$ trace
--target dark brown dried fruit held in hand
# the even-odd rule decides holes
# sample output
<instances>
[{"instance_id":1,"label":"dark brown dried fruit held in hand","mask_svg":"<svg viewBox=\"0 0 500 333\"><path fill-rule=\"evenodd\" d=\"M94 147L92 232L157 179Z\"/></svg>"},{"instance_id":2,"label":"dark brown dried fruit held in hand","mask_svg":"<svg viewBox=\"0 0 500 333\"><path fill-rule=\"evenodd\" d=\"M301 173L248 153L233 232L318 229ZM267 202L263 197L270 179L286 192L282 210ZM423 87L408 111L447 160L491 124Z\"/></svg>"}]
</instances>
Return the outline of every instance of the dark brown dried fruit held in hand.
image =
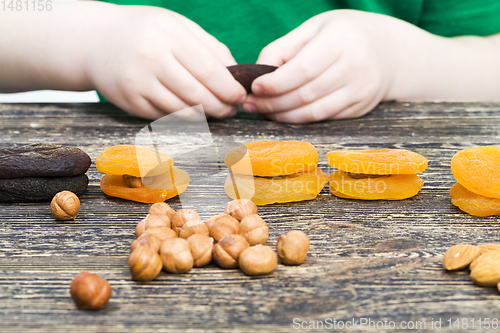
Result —
<instances>
[{"instance_id":1,"label":"dark brown dried fruit held in hand","mask_svg":"<svg viewBox=\"0 0 500 333\"><path fill-rule=\"evenodd\" d=\"M87 154L78 148L74 147L45 144L38 143L14 148L0 148L0 179L6 179L28 177L67 177L80 175L85 173L91 165L91 159Z\"/></svg>"},{"instance_id":2,"label":"dark brown dried fruit held in hand","mask_svg":"<svg viewBox=\"0 0 500 333\"><path fill-rule=\"evenodd\" d=\"M266 65L250 64L242 64L240 65L236 65L227 67L233 76L246 90L248 94L252 93L251 86L253 81L258 77L265 74L275 71L278 67Z\"/></svg>"}]
</instances>

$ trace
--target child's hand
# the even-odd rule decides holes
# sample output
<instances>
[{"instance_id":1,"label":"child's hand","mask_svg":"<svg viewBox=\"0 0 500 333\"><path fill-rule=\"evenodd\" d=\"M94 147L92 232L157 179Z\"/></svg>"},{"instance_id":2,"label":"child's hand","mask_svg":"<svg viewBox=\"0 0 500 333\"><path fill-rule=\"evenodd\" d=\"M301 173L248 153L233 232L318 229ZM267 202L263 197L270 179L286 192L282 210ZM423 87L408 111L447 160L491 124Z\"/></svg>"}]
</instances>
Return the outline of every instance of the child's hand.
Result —
<instances>
[{"instance_id":1,"label":"child's hand","mask_svg":"<svg viewBox=\"0 0 500 333\"><path fill-rule=\"evenodd\" d=\"M396 64L392 46L391 29L398 29L399 25L408 23L386 16L363 12L344 10L338 10L321 14L310 19L290 33L272 43L263 49L258 60L260 64L280 66L276 71L258 78L252 83L253 95L249 95L243 107L247 112L258 112L275 121L297 123L333 119L359 117L370 111L386 96L395 72Z\"/></svg>"},{"instance_id":2,"label":"child's hand","mask_svg":"<svg viewBox=\"0 0 500 333\"><path fill-rule=\"evenodd\" d=\"M244 88L234 79L225 66L237 64L226 46L219 42L195 23L180 15L160 8L136 6L112 6L104 21L99 22L99 31L92 42L94 47L89 50L88 73L93 86L98 90L111 102L133 115L155 119L190 106L202 104L206 114L217 117L233 116L236 112L236 105L242 102L246 95Z\"/></svg>"}]
</instances>

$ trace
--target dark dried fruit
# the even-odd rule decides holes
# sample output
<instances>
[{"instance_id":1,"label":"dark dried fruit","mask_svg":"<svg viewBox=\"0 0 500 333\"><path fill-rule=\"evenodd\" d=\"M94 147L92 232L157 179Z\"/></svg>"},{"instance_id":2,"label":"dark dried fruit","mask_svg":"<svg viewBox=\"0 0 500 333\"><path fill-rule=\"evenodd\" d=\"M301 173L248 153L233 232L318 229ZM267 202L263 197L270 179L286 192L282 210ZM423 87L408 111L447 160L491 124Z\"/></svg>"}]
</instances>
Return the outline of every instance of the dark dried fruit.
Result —
<instances>
[{"instance_id":1,"label":"dark dried fruit","mask_svg":"<svg viewBox=\"0 0 500 333\"><path fill-rule=\"evenodd\" d=\"M91 159L87 154L78 148L74 147L45 144L38 143L14 148L0 148L0 179L6 179L28 177L69 177L83 174L87 171L91 164Z\"/></svg>"},{"instance_id":2,"label":"dark dried fruit","mask_svg":"<svg viewBox=\"0 0 500 333\"><path fill-rule=\"evenodd\" d=\"M236 65L227 67L233 76L246 90L248 94L252 93L251 86L253 81L258 77L265 74L275 71L278 67L266 65L250 64L243 64L241 65Z\"/></svg>"},{"instance_id":3,"label":"dark dried fruit","mask_svg":"<svg viewBox=\"0 0 500 333\"><path fill-rule=\"evenodd\" d=\"M86 189L89 181L87 176L84 174L79 176L67 177L30 177L10 179L0 179L0 202L28 202L51 201L54 196L59 192L66 190L70 191L78 195L83 193Z\"/></svg>"}]
</instances>

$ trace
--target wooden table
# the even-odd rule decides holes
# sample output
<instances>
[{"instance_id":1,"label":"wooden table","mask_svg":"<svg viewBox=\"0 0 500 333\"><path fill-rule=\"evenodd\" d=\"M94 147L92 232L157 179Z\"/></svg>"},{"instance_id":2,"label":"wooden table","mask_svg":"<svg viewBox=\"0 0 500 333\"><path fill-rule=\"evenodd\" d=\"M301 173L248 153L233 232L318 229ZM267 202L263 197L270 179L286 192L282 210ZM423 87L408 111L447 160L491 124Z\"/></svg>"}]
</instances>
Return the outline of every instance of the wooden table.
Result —
<instances>
[{"instance_id":1,"label":"wooden table","mask_svg":"<svg viewBox=\"0 0 500 333\"><path fill-rule=\"evenodd\" d=\"M4 146L43 142L78 146L91 156L93 163L88 172L90 183L86 193L81 196L81 211L74 223L57 222L51 216L48 203L16 204L0 204L0 331L99 332L148 331L274 331L290 332L299 327L309 330L322 324L332 332L351 325L354 318L354 331L378 325L380 333L390 328L419 327L432 331L436 329L434 322L441 320L442 330L458 331L456 319L460 319L460 327L484 331L484 322L495 323L500 315L500 293L494 288L483 288L472 285L468 270L450 273L443 270L441 263L443 253L453 244L499 242L499 221L497 217L479 218L470 216L458 210L451 204L448 192L454 181L450 168L450 160L457 151L477 145L494 145L500 142L500 104L477 103L385 103L361 119L298 125L274 123L251 115L242 115L234 119L209 121L213 140L248 142L265 139L307 141L316 146L320 157L320 167L327 173L331 171L326 161L326 152L338 149L405 148L428 157L430 167L420 176L426 181L423 190L413 198L401 201L357 201L332 197L326 187L314 201L264 206L258 210L270 227L269 245L273 248L279 235L294 229L306 231L312 246L304 265L289 267L279 264L271 276L247 277L238 270L224 270L212 265L180 275L163 273L152 283L137 283L132 281L128 270L127 259L136 223L146 215L149 205L105 197L99 187L100 175L95 168L95 159L106 147L119 144L133 144L135 134L149 122L134 118L107 104L0 104L0 142ZM77 311L68 293L73 276L84 270L95 272L109 281L113 288L113 295L107 307L99 312ZM211 203L213 198L225 196L222 183L211 188L192 189L199 194L197 210L206 215L220 213ZM168 202L176 209L181 208L179 200L175 198Z\"/></svg>"}]
</instances>

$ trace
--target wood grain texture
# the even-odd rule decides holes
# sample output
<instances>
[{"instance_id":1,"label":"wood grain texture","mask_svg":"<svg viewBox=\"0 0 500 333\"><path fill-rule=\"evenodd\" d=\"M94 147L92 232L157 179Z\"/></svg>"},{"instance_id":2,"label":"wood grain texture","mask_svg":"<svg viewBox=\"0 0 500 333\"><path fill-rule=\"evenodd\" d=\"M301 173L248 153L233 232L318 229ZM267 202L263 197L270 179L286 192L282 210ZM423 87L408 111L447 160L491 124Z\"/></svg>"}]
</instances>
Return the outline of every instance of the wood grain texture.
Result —
<instances>
[{"instance_id":1,"label":"wood grain texture","mask_svg":"<svg viewBox=\"0 0 500 333\"><path fill-rule=\"evenodd\" d=\"M477 244L499 242L500 223L497 217L477 218L461 212L452 205L448 192L454 181L450 168L451 157L459 150L479 145L499 144L500 138L500 103L384 103L361 119L298 125L273 123L253 115L239 115L236 119L210 120L209 125L214 142L227 146L259 140L300 140L312 143L320 154L320 167L327 173L331 172L325 156L328 151L338 149L406 148L429 158L429 167L421 176L425 181L424 188L416 197L401 201L357 201L332 197L325 188L314 201L259 207L259 212L270 228L269 246L274 247L278 236L294 229L303 230L310 237L311 247L304 265L289 267L279 264L273 274L263 277L247 277L237 270L224 270L212 265L180 275L163 273L152 283L136 283L131 280L127 264L129 249L137 222L146 215L149 205L106 197L99 189L100 176L95 167L95 159L107 146L134 143L134 135L149 122L131 117L108 104L0 104L0 144L7 147L39 142L77 146L90 155L93 162L88 174L90 182L87 192L80 196L81 208L77 221L68 223L56 221L51 216L48 203L0 204L0 331L65 332L83 331L88 332L202 331L217 332L293 331L293 320L321 321L329 318L346 321L351 319L392 320L398 325L402 321L426 321L427 331L431 331L431 320L441 319L444 328L448 318L499 318L500 309L499 292L494 288L482 288L472 285L467 271L448 273L441 268L442 256L448 247L461 242ZM89 270L108 280L114 289L108 307L98 312L77 311L69 295L69 287L73 277L82 270ZM229 200L223 191L224 177L213 175L218 185L188 188L191 206L205 218L221 212L216 200ZM195 158L182 166L189 172L210 169L209 165ZM181 209L179 197L167 201L175 209Z\"/></svg>"}]
</instances>

